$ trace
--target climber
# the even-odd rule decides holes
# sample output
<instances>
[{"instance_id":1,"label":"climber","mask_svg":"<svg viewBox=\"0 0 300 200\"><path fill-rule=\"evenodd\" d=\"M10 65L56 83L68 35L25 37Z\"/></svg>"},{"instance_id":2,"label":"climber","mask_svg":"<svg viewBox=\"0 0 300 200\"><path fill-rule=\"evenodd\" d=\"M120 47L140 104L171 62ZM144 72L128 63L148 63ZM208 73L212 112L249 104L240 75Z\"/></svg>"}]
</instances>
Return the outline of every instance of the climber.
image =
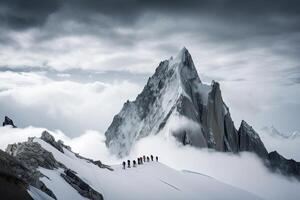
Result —
<instances>
[{"instance_id":1,"label":"climber","mask_svg":"<svg viewBox=\"0 0 300 200\"><path fill-rule=\"evenodd\" d=\"M158 156L156 156L156 162L158 162Z\"/></svg>"},{"instance_id":2,"label":"climber","mask_svg":"<svg viewBox=\"0 0 300 200\"><path fill-rule=\"evenodd\" d=\"M130 167L130 160L127 161L128 167L129 169Z\"/></svg>"},{"instance_id":3,"label":"climber","mask_svg":"<svg viewBox=\"0 0 300 200\"><path fill-rule=\"evenodd\" d=\"M123 169L125 169L126 165L126 162L124 160L122 164L123 165Z\"/></svg>"},{"instance_id":4,"label":"climber","mask_svg":"<svg viewBox=\"0 0 300 200\"><path fill-rule=\"evenodd\" d=\"M150 160L148 156L147 157L147 162L151 161Z\"/></svg>"},{"instance_id":5,"label":"climber","mask_svg":"<svg viewBox=\"0 0 300 200\"><path fill-rule=\"evenodd\" d=\"M143 158L143 162L146 162L146 156L144 154Z\"/></svg>"},{"instance_id":6,"label":"climber","mask_svg":"<svg viewBox=\"0 0 300 200\"><path fill-rule=\"evenodd\" d=\"M136 162L137 161L133 160L133 167L136 167Z\"/></svg>"},{"instance_id":7,"label":"climber","mask_svg":"<svg viewBox=\"0 0 300 200\"><path fill-rule=\"evenodd\" d=\"M151 157L151 161L153 161L153 155L149 156Z\"/></svg>"},{"instance_id":8,"label":"climber","mask_svg":"<svg viewBox=\"0 0 300 200\"><path fill-rule=\"evenodd\" d=\"M143 163L143 157L140 157L140 161L142 165Z\"/></svg>"}]
</instances>

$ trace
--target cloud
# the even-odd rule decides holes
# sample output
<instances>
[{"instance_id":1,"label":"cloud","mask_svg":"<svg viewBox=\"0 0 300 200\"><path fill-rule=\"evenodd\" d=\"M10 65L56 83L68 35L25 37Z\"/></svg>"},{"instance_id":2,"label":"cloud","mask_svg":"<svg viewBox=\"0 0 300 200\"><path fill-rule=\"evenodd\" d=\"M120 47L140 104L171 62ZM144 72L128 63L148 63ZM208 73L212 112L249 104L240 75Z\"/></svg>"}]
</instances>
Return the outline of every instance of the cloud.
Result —
<instances>
[{"instance_id":1,"label":"cloud","mask_svg":"<svg viewBox=\"0 0 300 200\"><path fill-rule=\"evenodd\" d=\"M19 20L6 20L10 27L25 27L20 30L10 30L6 28L2 29L4 39L0 41L11 41L7 44L3 43L4 55L0 55L1 65L32 65L37 66L45 64L59 69L70 68L87 68L118 69L122 68L128 70L152 70L160 60L154 63L152 58L168 57L176 52L184 45L199 51L212 51L208 59L212 58L217 59L223 56L229 57L230 55L245 61L248 54L247 50L259 51L262 53L261 49L268 49L273 57L284 57L280 60L289 60L294 64L298 64L299 38L299 30L297 24L299 17L299 2L294 0L288 1L279 0L262 2L256 0L249 3L233 0L219 1L193 0L182 3L181 1L158 1L144 2L127 0L123 1L118 0L112 1L78 0L72 1L51 1L47 0L42 4L33 0L27 2L17 1L2 1L0 9L4 10L3 18L8 19L13 18L18 13ZM269 58L268 52L263 54L262 61ZM225 49L221 53L219 49ZM199 59L206 59L206 56Z\"/></svg>"},{"instance_id":2,"label":"cloud","mask_svg":"<svg viewBox=\"0 0 300 200\"><path fill-rule=\"evenodd\" d=\"M290 199L300 199L299 186L299 182L294 180L290 180L280 175L269 172L264 166L260 159L253 154L249 153L242 153L239 155L235 155L228 153L222 153L211 151L204 149L201 150L187 146L182 146L177 143L171 138L166 139L160 136L151 136L139 141L136 145L130 157L134 158L141 155L158 155L160 161L170 166L179 170L189 170L204 174L215 178L226 183L253 193L265 199L273 200Z\"/></svg>"},{"instance_id":3,"label":"cloud","mask_svg":"<svg viewBox=\"0 0 300 200\"><path fill-rule=\"evenodd\" d=\"M141 88L136 84L123 80L119 82L110 83L106 83L95 81L85 83L65 80L63 81L56 81L47 77L42 74L30 73L21 73L5 72L0 74L1 79L5 84L0 84L0 100L1 108L0 110L1 116L8 115L14 120L16 125L22 127L32 125L46 127L52 130L59 129L65 132L68 136L72 137L77 136L86 130L93 129L105 131L111 121L114 114L119 112L123 103L128 99L133 99Z\"/></svg>"},{"instance_id":4,"label":"cloud","mask_svg":"<svg viewBox=\"0 0 300 200\"><path fill-rule=\"evenodd\" d=\"M193 125L193 122L187 123L187 119L175 118L169 122L161 132L156 135L149 136L138 141L135 145L129 157L129 158L134 159L142 155L155 155L159 156L160 161L170 166L179 170L189 170L204 174L215 178L226 183L253 193L265 199L297 199L300 197L300 193L298 189L300 183L294 179L289 179L281 175L272 173L265 167L261 159L252 153L244 152L237 155L232 153L216 152L210 149L200 149L189 146L184 146L178 142L175 138L171 136L171 133L181 128L182 125L188 124L190 128L198 128Z\"/></svg>"},{"instance_id":5,"label":"cloud","mask_svg":"<svg viewBox=\"0 0 300 200\"><path fill-rule=\"evenodd\" d=\"M60 6L60 0L47 0L42 2L38 0L30 0L26 1L18 0L4 0L0 2L1 15L0 16L1 24L9 27L10 28L20 30L25 29L31 27L42 26L47 20L50 15L58 10Z\"/></svg>"},{"instance_id":6,"label":"cloud","mask_svg":"<svg viewBox=\"0 0 300 200\"><path fill-rule=\"evenodd\" d=\"M159 157L159 161L172 167L178 170L188 170L204 174L226 183L253 193L267 200L296 199L300 199L299 185L298 181L281 176L281 175L272 173L265 168L261 160L253 154L249 153L242 153L238 155L217 152L205 149L199 149L188 146L183 146L176 142L173 137L163 137L170 134L162 133L161 134L145 138L137 142L130 156L123 159L134 159L138 156L145 155L154 155ZM61 131L49 131L57 139L62 139L66 145L70 145L73 151L81 154L81 155L95 159L100 159L102 162L110 164L120 164L122 160L119 160L115 157L109 154L104 142L105 138L104 134L90 130L84 133L80 136L72 139L67 136ZM40 137L43 128L27 127L23 129L18 128L0 127L0 148L5 149L7 145L15 142L24 141L33 136Z\"/></svg>"}]
</instances>

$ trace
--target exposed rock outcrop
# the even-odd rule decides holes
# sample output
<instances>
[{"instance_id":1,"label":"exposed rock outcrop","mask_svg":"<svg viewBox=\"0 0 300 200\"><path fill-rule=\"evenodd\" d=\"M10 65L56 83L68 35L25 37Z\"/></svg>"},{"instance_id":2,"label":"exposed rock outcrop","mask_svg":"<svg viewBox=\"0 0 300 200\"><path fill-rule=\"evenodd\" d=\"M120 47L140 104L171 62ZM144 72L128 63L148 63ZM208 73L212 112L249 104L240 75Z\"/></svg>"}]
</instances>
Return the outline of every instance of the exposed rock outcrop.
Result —
<instances>
[{"instance_id":1,"label":"exposed rock outcrop","mask_svg":"<svg viewBox=\"0 0 300 200\"><path fill-rule=\"evenodd\" d=\"M265 147L259 136L251 126L249 125L244 121L242 121L238 132L239 134L239 150L242 151L248 151L256 153L258 156L264 159L267 159L268 157L268 152Z\"/></svg>"},{"instance_id":2,"label":"exposed rock outcrop","mask_svg":"<svg viewBox=\"0 0 300 200\"><path fill-rule=\"evenodd\" d=\"M13 120L11 119L7 116L6 115L3 123L3 126L9 126L7 125L14 127L12 128L17 128L14 124Z\"/></svg>"},{"instance_id":3,"label":"exposed rock outcrop","mask_svg":"<svg viewBox=\"0 0 300 200\"><path fill-rule=\"evenodd\" d=\"M48 132L47 131L43 131L41 137L41 139L45 141L46 142L51 145L62 153L64 153L63 147L64 148L70 151L75 154L75 156L81 159L83 159L87 161L96 165L101 168L105 168L112 171L113 169L108 165L103 164L100 160L96 161L92 160L93 159L86 158L78 154L73 152L70 146L65 145L63 141L61 140L56 141L54 137ZM10 147L11 149L16 148L14 147Z\"/></svg>"},{"instance_id":4,"label":"exposed rock outcrop","mask_svg":"<svg viewBox=\"0 0 300 200\"><path fill-rule=\"evenodd\" d=\"M109 169L107 170L113 171L113 168L112 170L111 166L103 164L100 160L95 161L95 160L87 158L86 158L82 156L77 153L75 153L75 156L81 159L83 159L89 162L94 164L95 165L96 165L100 168L105 169Z\"/></svg>"},{"instance_id":5,"label":"exposed rock outcrop","mask_svg":"<svg viewBox=\"0 0 300 200\"><path fill-rule=\"evenodd\" d=\"M30 163L30 162L35 163L36 163L36 159L32 159L32 161L27 161L27 164L23 162L24 159L19 160L19 159L1 150L0 151L0 169L1 173L10 175L11 176L16 177L22 181L23 186L31 185L39 189L47 194L53 198L56 199L56 198L52 191L48 189L44 183L39 180L39 178L43 176L42 174L33 167L29 165L26 165Z\"/></svg>"},{"instance_id":6,"label":"exposed rock outcrop","mask_svg":"<svg viewBox=\"0 0 300 200\"><path fill-rule=\"evenodd\" d=\"M27 184L22 180L11 174L5 173L2 172L0 168L0 189L1 199L5 199L6 200L10 199L15 200L32 200L32 198L28 192L27 191Z\"/></svg>"},{"instance_id":7,"label":"exposed rock outcrop","mask_svg":"<svg viewBox=\"0 0 300 200\"><path fill-rule=\"evenodd\" d=\"M61 152L64 153L62 146L63 143L59 142L61 143L55 141L55 139L49 132L45 131L43 131L41 137L41 139L48 143L54 147Z\"/></svg>"},{"instance_id":8,"label":"exposed rock outcrop","mask_svg":"<svg viewBox=\"0 0 300 200\"><path fill-rule=\"evenodd\" d=\"M73 187L83 196L90 199L101 200L103 199L103 196L92 188L86 183L76 175L76 172L69 170L66 166L59 162L55 159L52 153L43 148L39 142L40 140L36 138L28 138L28 141L20 143L11 144L6 147L6 152L0 151L0 175L2 171L3 172L11 174L24 181L25 185L31 185L39 189L55 199L56 198L53 192L47 188L45 184L39 179L45 176L39 171L39 167L51 170L58 170L56 171L64 170L64 173L61 173L61 176ZM64 154L64 147L65 151L69 150L68 154L73 153L77 157L98 166L99 168L111 170L113 169L109 166L104 164L100 161L95 161L91 159L86 158L72 152L70 147L65 145L62 141L56 141L54 137L48 132L44 131L42 134L41 139L51 145L61 153ZM1 169L10 169L6 171L2 170Z\"/></svg>"},{"instance_id":9,"label":"exposed rock outcrop","mask_svg":"<svg viewBox=\"0 0 300 200\"><path fill-rule=\"evenodd\" d=\"M46 151L39 143L33 141L33 138L29 138L27 142L23 142L21 143L8 145L7 149L6 147L6 152L11 155L13 156L20 161L33 170L34 170L40 166L41 167L48 169L53 169L58 168L64 166L62 164L56 161L51 152Z\"/></svg>"},{"instance_id":10,"label":"exposed rock outcrop","mask_svg":"<svg viewBox=\"0 0 300 200\"><path fill-rule=\"evenodd\" d=\"M300 179L300 162L296 162L295 160L291 159L287 159L280 155L277 151L273 151L268 154L268 161L267 165L274 171L278 171L282 174L287 176L291 176L296 177L299 181Z\"/></svg>"},{"instance_id":11,"label":"exposed rock outcrop","mask_svg":"<svg viewBox=\"0 0 300 200\"><path fill-rule=\"evenodd\" d=\"M103 200L103 196L92 188L75 174L77 173L69 169L67 169L63 172L65 173L61 173L61 176L75 189L83 196L89 199L96 200Z\"/></svg>"}]
</instances>

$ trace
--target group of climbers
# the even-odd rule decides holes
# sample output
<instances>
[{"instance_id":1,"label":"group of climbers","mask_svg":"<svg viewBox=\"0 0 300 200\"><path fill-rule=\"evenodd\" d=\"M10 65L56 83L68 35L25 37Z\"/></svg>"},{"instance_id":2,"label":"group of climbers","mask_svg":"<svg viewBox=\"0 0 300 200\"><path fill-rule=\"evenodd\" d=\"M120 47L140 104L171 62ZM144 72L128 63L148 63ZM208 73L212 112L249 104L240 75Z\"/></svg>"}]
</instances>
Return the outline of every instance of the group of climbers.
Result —
<instances>
[{"instance_id":1,"label":"group of climbers","mask_svg":"<svg viewBox=\"0 0 300 200\"><path fill-rule=\"evenodd\" d=\"M135 167L138 165L136 164L141 165L146 162L154 161L154 157L152 154L149 158L149 156L146 157L144 154L142 157L137 158L137 163L136 160L133 160L132 162L132 166ZM131 161L129 160L127 160L127 168L132 168L131 167ZM126 167L126 163L124 160L122 164L123 165L123 169L125 169ZM158 162L158 156L156 156L156 162Z\"/></svg>"}]
</instances>

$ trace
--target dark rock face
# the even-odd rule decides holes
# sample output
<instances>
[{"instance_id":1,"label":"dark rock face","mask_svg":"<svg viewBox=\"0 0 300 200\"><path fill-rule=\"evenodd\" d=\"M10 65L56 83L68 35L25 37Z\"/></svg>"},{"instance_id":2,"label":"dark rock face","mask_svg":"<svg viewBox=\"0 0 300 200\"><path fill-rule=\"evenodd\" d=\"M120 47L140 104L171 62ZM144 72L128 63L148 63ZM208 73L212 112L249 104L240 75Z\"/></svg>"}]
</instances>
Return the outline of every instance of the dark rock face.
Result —
<instances>
[{"instance_id":1,"label":"dark rock face","mask_svg":"<svg viewBox=\"0 0 300 200\"><path fill-rule=\"evenodd\" d=\"M43 131L41 137L41 139L48 143L54 147L61 152L64 153L63 148L62 143L60 143L56 142L54 137L49 133L47 131Z\"/></svg>"},{"instance_id":2,"label":"dark rock face","mask_svg":"<svg viewBox=\"0 0 300 200\"><path fill-rule=\"evenodd\" d=\"M300 162L296 162L295 160L291 159L287 159L280 155L278 152L274 151L268 154L268 160L267 164L269 168L270 168L274 171L278 171L282 174L287 176L291 176L296 177L299 181L300 179Z\"/></svg>"},{"instance_id":3,"label":"dark rock face","mask_svg":"<svg viewBox=\"0 0 300 200\"><path fill-rule=\"evenodd\" d=\"M229 110L223 101L219 84L213 81L211 85L206 85L201 82L191 56L187 49L183 48L175 59L171 58L160 63L152 77L150 77L142 92L138 95L135 101L125 103L120 113L115 116L112 123L106 132L106 144L113 153L121 157L125 156L129 153L131 148L135 141L152 134L156 134L163 129L170 119L175 116L180 116L188 119L195 123L198 129L191 129L187 127L172 131L172 134L184 145L188 144L197 147L206 147L213 148L219 151L227 151L238 152L238 136L230 115Z\"/></svg>"},{"instance_id":4,"label":"dark rock face","mask_svg":"<svg viewBox=\"0 0 300 200\"><path fill-rule=\"evenodd\" d=\"M242 121L238 132L239 134L239 150L242 151L248 151L256 153L258 156L264 159L267 159L268 157L268 152L265 147L259 136L254 130L251 126L250 126L244 121Z\"/></svg>"},{"instance_id":5,"label":"dark rock face","mask_svg":"<svg viewBox=\"0 0 300 200\"><path fill-rule=\"evenodd\" d=\"M61 176L75 189L83 196L89 199L96 200L103 200L103 196L92 188L76 175L76 172L73 171L69 169L67 169L63 172L65 173L61 173Z\"/></svg>"},{"instance_id":6,"label":"dark rock face","mask_svg":"<svg viewBox=\"0 0 300 200\"><path fill-rule=\"evenodd\" d=\"M112 170L111 166L103 164L100 160L95 161L91 159L87 158L86 158L82 156L77 153L75 153L75 156L81 159L83 159L89 162L94 164L95 165L96 165L100 168L105 169L109 169L107 170L113 171L113 168Z\"/></svg>"},{"instance_id":7,"label":"dark rock face","mask_svg":"<svg viewBox=\"0 0 300 200\"><path fill-rule=\"evenodd\" d=\"M225 151L234 152L239 152L239 135L230 116L230 115L229 111L224 117L224 125L225 143Z\"/></svg>"},{"instance_id":8,"label":"dark rock face","mask_svg":"<svg viewBox=\"0 0 300 200\"><path fill-rule=\"evenodd\" d=\"M27 191L27 185L25 182L18 178L13 175L1 172L1 169L0 172L0 189L1 199L5 199L22 200L33 200Z\"/></svg>"},{"instance_id":9,"label":"dark rock face","mask_svg":"<svg viewBox=\"0 0 300 200\"><path fill-rule=\"evenodd\" d=\"M13 127L13 128L17 128L14 124L13 120L6 116L5 115L4 123L3 121L3 126L5 126L9 125Z\"/></svg>"},{"instance_id":10,"label":"dark rock face","mask_svg":"<svg viewBox=\"0 0 300 200\"><path fill-rule=\"evenodd\" d=\"M295 161L291 159L289 160L285 158L275 151L268 153L263 143L260 139L259 135L255 132L253 128L250 126L244 121L242 121L241 125L238 132L239 134L239 150L242 151L247 151L256 153L264 162L265 166L269 168L270 170L274 172L278 172L286 176L292 176L300 180L300 163Z\"/></svg>"},{"instance_id":11,"label":"dark rock face","mask_svg":"<svg viewBox=\"0 0 300 200\"><path fill-rule=\"evenodd\" d=\"M76 175L76 172L72 171L62 164L55 159L52 153L46 150L37 142L35 142L35 138L28 138L27 142L18 143L7 145L6 152L0 151L0 184L1 182L1 173L9 174L14 176L24 182L27 188L27 185L31 185L39 189L55 199L56 198L53 192L47 188L45 184L39 179L44 176L38 169L40 167L45 168L51 170L63 169L64 173L60 175L73 187L83 196L89 198L89 199L102 200L103 196L99 193L93 189L86 183ZM62 153L64 153L63 148L67 149L73 153L70 147L65 145L61 140L56 142L54 137L48 132L44 131L42 134L41 139L48 143L54 147ZM100 160L96 161L83 157L78 154L75 154L78 158L83 159L103 169L113 170L110 166L103 164Z\"/></svg>"},{"instance_id":12,"label":"dark rock face","mask_svg":"<svg viewBox=\"0 0 300 200\"><path fill-rule=\"evenodd\" d=\"M23 161L16 158L16 157L12 156L5 152L1 150L0 151L0 173L8 175L14 177L22 181L19 183L24 186L31 185L39 189L47 194L53 198L56 199L56 198L52 191L47 188L44 183L39 180L39 178L43 176L42 174L33 167L26 165L30 162L27 162L27 164L23 163Z\"/></svg>"},{"instance_id":13,"label":"dark rock face","mask_svg":"<svg viewBox=\"0 0 300 200\"><path fill-rule=\"evenodd\" d=\"M27 142L20 143L16 144L12 144L7 146L6 151L7 153L13 156L20 161L25 164L32 169L36 169L40 166L47 169L56 169L63 166L61 165L63 164L58 163L53 156L51 152L49 152L42 148L40 144L36 142L33 142L33 138L29 138Z\"/></svg>"}]
</instances>

